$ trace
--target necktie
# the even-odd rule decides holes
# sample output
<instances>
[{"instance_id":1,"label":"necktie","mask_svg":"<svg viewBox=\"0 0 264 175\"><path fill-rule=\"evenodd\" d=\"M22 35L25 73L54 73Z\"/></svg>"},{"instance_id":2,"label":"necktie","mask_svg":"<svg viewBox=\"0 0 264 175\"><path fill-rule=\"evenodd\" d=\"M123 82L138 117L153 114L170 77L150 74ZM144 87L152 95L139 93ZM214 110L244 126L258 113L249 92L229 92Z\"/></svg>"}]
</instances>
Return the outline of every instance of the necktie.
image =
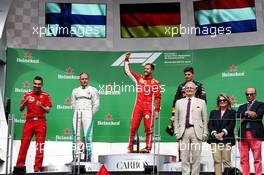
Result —
<instances>
[{"instance_id":1,"label":"necktie","mask_svg":"<svg viewBox=\"0 0 264 175\"><path fill-rule=\"evenodd\" d=\"M191 104L191 100L192 99L188 98L187 108L186 117L186 122L185 127L188 128L190 127L189 121L190 117L190 110Z\"/></svg>"},{"instance_id":2,"label":"necktie","mask_svg":"<svg viewBox=\"0 0 264 175\"><path fill-rule=\"evenodd\" d=\"M249 111L252 105L252 102L248 102L248 104L247 104L247 111ZM250 122L248 122L246 123L246 127L247 129L250 129ZM247 115L249 115L247 114ZM249 116L248 116L249 117Z\"/></svg>"}]
</instances>

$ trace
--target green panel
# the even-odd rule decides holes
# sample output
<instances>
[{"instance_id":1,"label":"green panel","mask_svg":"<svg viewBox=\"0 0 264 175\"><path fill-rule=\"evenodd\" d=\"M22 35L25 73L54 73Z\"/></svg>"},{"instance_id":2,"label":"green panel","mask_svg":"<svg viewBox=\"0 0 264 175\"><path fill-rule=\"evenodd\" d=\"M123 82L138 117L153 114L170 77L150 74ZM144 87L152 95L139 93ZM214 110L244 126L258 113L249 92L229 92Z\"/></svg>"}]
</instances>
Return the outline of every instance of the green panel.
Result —
<instances>
[{"instance_id":1,"label":"green panel","mask_svg":"<svg viewBox=\"0 0 264 175\"><path fill-rule=\"evenodd\" d=\"M111 66L124 52L94 52L72 51L53 51L39 50L17 49L8 49L6 88L6 94L5 98L11 98L12 102L11 109L16 118L15 133L15 138L20 140L24 120L23 113L19 112L19 103L25 91L32 88L32 80L36 74L44 77L44 83L43 90L50 94L53 104L51 111L47 116L48 126L47 140L71 141L72 125L72 118L73 112L67 99L71 97L71 93L72 89L79 86L78 75L84 71L90 73L90 84L99 90L106 89L106 85L133 85L133 83L124 73L123 66ZM245 102L244 92L246 87L253 86L257 88L259 101L264 99L262 79L259 77L264 74L264 64L263 60L264 54L263 46L255 46L251 47L243 47L231 48L211 49L188 51L153 51L162 53L155 61L156 68L154 77L165 87L165 91L162 95L161 108L161 137L163 142L172 142L176 139L165 133L165 128L169 121L171 114L172 103L177 86L184 81L183 72L184 67L189 66L193 66L195 70L195 79L203 83L206 89L208 103L208 112L215 108L216 97L220 92L225 92L234 99L233 105L235 109L241 104ZM97 142L127 142L129 133L130 120L135 100L135 93L121 92L117 95L100 95L101 107L94 117L94 127L93 140ZM143 73L143 67L139 64L131 64L131 68L134 72ZM140 129L140 135L142 140L144 140L144 130L142 122ZM61 79L61 77L66 77L70 79ZM29 84L29 86L23 86Z\"/></svg>"}]
</instances>

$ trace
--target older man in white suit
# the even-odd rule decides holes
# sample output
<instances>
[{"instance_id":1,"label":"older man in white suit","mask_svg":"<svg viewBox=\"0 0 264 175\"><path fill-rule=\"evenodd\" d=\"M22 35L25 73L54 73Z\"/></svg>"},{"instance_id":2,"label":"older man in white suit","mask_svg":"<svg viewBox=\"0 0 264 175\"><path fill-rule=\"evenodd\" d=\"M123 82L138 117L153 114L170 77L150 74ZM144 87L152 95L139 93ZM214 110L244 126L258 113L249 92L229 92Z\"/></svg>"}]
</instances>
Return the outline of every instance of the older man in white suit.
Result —
<instances>
[{"instance_id":1,"label":"older man in white suit","mask_svg":"<svg viewBox=\"0 0 264 175\"><path fill-rule=\"evenodd\" d=\"M182 175L190 175L190 171L192 175L199 175L200 169L200 157L202 148L202 142L206 141L208 133L207 122L208 121L207 114L206 104L204 100L195 97L196 86L193 82L189 82L185 84L186 94L186 98L180 99L176 101L175 106L176 111L175 114L174 127L175 125L175 133L176 137L180 144L181 155L182 163ZM192 160L189 159L192 157Z\"/></svg>"}]
</instances>

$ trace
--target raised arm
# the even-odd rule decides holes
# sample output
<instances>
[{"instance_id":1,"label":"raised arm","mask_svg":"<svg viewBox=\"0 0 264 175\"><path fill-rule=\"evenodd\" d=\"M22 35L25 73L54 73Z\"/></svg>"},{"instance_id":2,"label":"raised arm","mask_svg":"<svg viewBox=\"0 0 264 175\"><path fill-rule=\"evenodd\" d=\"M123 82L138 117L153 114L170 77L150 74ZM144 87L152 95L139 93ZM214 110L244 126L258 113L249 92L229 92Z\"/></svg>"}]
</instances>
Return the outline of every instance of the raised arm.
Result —
<instances>
[{"instance_id":1,"label":"raised arm","mask_svg":"<svg viewBox=\"0 0 264 175\"><path fill-rule=\"evenodd\" d=\"M136 83L137 83L137 81L140 77L140 75L138 75L132 71L131 70L129 64L129 58L131 54L128 52L125 56L124 65L125 73L128 77L129 76L130 79Z\"/></svg>"}]
</instances>

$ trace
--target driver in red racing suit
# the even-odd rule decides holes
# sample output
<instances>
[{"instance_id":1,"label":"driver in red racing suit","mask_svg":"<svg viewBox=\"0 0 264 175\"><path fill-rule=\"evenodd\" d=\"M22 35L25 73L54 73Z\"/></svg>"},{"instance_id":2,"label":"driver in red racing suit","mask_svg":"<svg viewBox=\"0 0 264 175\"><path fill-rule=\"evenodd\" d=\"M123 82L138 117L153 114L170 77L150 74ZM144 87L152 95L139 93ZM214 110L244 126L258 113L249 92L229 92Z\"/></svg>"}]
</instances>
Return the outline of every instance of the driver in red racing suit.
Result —
<instances>
[{"instance_id":1,"label":"driver in red racing suit","mask_svg":"<svg viewBox=\"0 0 264 175\"><path fill-rule=\"evenodd\" d=\"M137 94L136 100L133 113L131 120L131 123L128 150L130 154L132 151L133 142L135 134L139 127L142 118L144 119L144 123L146 138L146 147L140 150L141 153L150 153L152 146L152 128L154 123L153 118L159 118L160 104L161 97L160 90L160 84L157 80L153 79L152 75L154 71L154 65L150 63L145 64L144 71L144 77L135 73L130 70L129 63L129 59L130 53L127 53L125 57L125 67L124 65L126 75L130 77L136 84ZM155 107L153 106L155 101Z\"/></svg>"}]
</instances>

